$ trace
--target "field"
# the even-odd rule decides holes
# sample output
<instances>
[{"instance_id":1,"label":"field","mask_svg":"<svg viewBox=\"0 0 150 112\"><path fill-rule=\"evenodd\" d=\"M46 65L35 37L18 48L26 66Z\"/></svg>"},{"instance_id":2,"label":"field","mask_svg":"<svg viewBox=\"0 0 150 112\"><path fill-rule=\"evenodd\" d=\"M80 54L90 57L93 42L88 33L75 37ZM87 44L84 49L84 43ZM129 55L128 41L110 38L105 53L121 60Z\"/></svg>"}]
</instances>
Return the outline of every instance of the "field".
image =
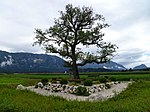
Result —
<instances>
[{"instance_id":1,"label":"field","mask_svg":"<svg viewBox=\"0 0 150 112\"><path fill-rule=\"evenodd\" d=\"M116 97L113 98L106 101L92 102L85 102L71 101L67 101L64 99L57 97L50 96L50 97L41 96L31 92L27 91L20 91L15 89L17 85L21 83L22 84L26 86L35 84L43 78L50 78L48 79L55 78L68 78L68 74L0 74L0 112L150 112L150 74L148 73L103 73L99 75L101 76L99 77L107 76L114 77L119 80L130 80L131 78L136 81L133 85L129 86L129 88ZM89 73L85 73L80 75L81 78L87 78ZM93 74L95 73L91 73L89 74Z\"/></svg>"}]
</instances>

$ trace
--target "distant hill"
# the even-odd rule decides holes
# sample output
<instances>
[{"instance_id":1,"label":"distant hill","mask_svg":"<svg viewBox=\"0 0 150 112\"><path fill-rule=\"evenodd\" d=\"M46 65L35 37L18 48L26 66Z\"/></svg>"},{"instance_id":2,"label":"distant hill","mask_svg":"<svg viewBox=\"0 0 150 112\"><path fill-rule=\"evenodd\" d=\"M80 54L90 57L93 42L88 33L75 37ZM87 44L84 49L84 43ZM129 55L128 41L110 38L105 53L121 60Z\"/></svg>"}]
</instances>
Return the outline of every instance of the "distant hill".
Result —
<instances>
[{"instance_id":1,"label":"distant hill","mask_svg":"<svg viewBox=\"0 0 150 112\"><path fill-rule=\"evenodd\" d=\"M149 68L144 64L142 64L140 65L136 66L132 69L134 70L138 70L145 69Z\"/></svg>"},{"instance_id":2,"label":"distant hill","mask_svg":"<svg viewBox=\"0 0 150 112\"><path fill-rule=\"evenodd\" d=\"M57 72L64 72L68 70L68 68L66 68L62 65L64 65L64 60L59 57L51 55L43 54L24 53L11 53L4 51L0 51L0 73L40 73ZM86 66L79 67L79 70L83 72L89 71L94 72L109 71L118 70L125 70L127 69L123 66L117 63L111 61L106 63L100 64L93 63L89 64L84 65Z\"/></svg>"},{"instance_id":3,"label":"distant hill","mask_svg":"<svg viewBox=\"0 0 150 112\"><path fill-rule=\"evenodd\" d=\"M59 57L45 54L40 54L24 53L9 53L4 51L0 51L0 72L11 73L33 73L44 72L42 73L49 72L63 72L67 69L64 67L63 66L64 62L65 61L60 58Z\"/></svg>"},{"instance_id":4,"label":"distant hill","mask_svg":"<svg viewBox=\"0 0 150 112\"><path fill-rule=\"evenodd\" d=\"M116 63L112 61L108 61L110 62L100 64L94 63L87 64L84 66L79 68L83 68L81 69L86 68L86 69L89 68L101 68L109 70L126 70L126 69L123 65Z\"/></svg>"}]
</instances>

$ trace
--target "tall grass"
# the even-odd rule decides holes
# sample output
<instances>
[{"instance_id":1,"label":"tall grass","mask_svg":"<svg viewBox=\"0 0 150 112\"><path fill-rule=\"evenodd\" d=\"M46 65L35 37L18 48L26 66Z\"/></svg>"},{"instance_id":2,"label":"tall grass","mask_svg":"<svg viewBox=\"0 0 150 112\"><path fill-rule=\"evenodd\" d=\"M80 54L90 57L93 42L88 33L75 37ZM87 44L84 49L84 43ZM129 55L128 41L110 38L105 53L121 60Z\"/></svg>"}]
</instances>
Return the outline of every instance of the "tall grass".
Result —
<instances>
[{"instance_id":1,"label":"tall grass","mask_svg":"<svg viewBox=\"0 0 150 112\"><path fill-rule=\"evenodd\" d=\"M133 75L129 74L130 75L112 75L108 77L113 77L117 79L115 80L124 81L129 81L130 79L137 80L142 79L146 80L150 80L150 74L140 74L142 75L138 74L139 75L133 74L135 75L131 74ZM105 74L104 76L106 76ZM102 77L101 75L100 77Z\"/></svg>"},{"instance_id":2,"label":"tall grass","mask_svg":"<svg viewBox=\"0 0 150 112\"><path fill-rule=\"evenodd\" d=\"M18 81L23 78L28 79L38 79L49 78L47 79L56 78L69 78L69 75L67 74L0 74L0 79L3 78L8 78L14 80L16 80L16 77ZM127 80L134 79L132 80L136 79L135 80L139 79L150 80L150 73L149 75L146 71L146 74L144 74L145 72L141 74L137 73L139 74L120 74L123 72L112 72L112 75L111 73L110 75L111 71L109 74L109 72L107 73L103 73L105 74L99 73L96 74L102 74L98 76L101 77L105 76L114 77L118 80ZM97 73L83 73L85 74L82 73L80 76L80 78L89 78L88 75L90 74L90 75L94 74L93 75Z\"/></svg>"},{"instance_id":3,"label":"tall grass","mask_svg":"<svg viewBox=\"0 0 150 112\"><path fill-rule=\"evenodd\" d=\"M103 102L99 101L100 102L88 102L68 101L62 98L50 96L49 97L43 96L38 95L32 92L26 91L20 91L15 89L16 86L6 85L0 85L0 112L149 112L150 110L150 81L138 81L132 85L126 90L116 97L113 98Z\"/></svg>"}]
</instances>

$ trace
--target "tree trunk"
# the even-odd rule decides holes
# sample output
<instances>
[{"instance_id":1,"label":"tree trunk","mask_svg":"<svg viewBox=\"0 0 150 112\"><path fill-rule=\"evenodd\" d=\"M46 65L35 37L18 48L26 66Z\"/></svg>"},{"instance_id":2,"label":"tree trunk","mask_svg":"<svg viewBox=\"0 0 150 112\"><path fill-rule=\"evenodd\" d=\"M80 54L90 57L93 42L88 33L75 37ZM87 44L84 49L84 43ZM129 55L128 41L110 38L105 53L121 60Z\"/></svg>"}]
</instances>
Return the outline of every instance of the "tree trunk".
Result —
<instances>
[{"instance_id":1,"label":"tree trunk","mask_svg":"<svg viewBox=\"0 0 150 112\"><path fill-rule=\"evenodd\" d=\"M73 75L72 73L73 77L73 79L79 79L79 77L80 79L78 70L77 66L76 61L73 61L72 70Z\"/></svg>"},{"instance_id":2,"label":"tree trunk","mask_svg":"<svg viewBox=\"0 0 150 112\"><path fill-rule=\"evenodd\" d=\"M75 48L75 46L73 46L72 49L72 71L73 79L79 79L79 75L78 68L76 62Z\"/></svg>"}]
</instances>

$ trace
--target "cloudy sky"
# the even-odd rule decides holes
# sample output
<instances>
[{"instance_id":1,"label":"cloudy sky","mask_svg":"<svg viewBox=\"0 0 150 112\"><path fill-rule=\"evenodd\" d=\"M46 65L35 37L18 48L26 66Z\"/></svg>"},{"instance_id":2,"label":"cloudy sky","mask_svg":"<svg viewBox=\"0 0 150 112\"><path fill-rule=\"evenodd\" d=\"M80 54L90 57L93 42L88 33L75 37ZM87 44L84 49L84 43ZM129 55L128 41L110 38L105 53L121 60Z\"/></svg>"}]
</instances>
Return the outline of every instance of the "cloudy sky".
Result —
<instances>
[{"instance_id":1,"label":"cloudy sky","mask_svg":"<svg viewBox=\"0 0 150 112\"><path fill-rule=\"evenodd\" d=\"M70 3L76 6L91 6L94 10L95 13L103 14L107 21L111 26L105 31L105 35L104 39L105 41L115 43L120 48L117 50L117 54L114 58L113 61L117 62L123 65L128 68L131 68L137 65L141 64L145 64L150 67L150 0L0 0L0 50L3 50L11 52L25 52L40 53L44 53L44 51L40 49L41 48L37 46L32 48L32 43L34 42L33 38L35 37L34 29L37 28L45 29L53 25L54 18L59 17L59 11L64 9L65 5Z\"/></svg>"}]
</instances>

